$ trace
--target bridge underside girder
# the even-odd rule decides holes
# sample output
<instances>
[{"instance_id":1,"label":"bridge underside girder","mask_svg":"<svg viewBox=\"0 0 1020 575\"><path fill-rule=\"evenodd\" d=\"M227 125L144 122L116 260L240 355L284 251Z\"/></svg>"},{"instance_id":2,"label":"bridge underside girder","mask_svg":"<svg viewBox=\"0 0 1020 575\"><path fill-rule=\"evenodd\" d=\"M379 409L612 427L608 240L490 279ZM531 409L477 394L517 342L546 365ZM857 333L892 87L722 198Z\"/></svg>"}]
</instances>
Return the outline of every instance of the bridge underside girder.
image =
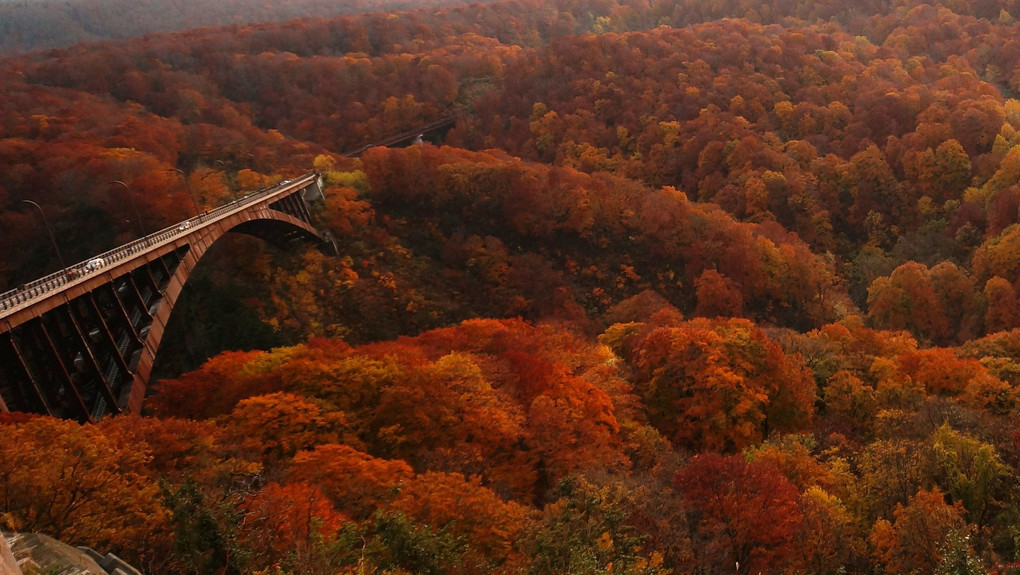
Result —
<instances>
[{"instance_id":1,"label":"bridge underside girder","mask_svg":"<svg viewBox=\"0 0 1020 575\"><path fill-rule=\"evenodd\" d=\"M109 413L119 413L126 410L136 368L156 311L163 301L163 293L189 249L185 246L112 279L108 282L0 335L0 409L7 411L27 411L83 421L96 421Z\"/></svg>"},{"instance_id":2,"label":"bridge underside girder","mask_svg":"<svg viewBox=\"0 0 1020 575\"><path fill-rule=\"evenodd\" d=\"M235 227L230 231L253 236L264 240L281 249L290 249L300 244L317 243L322 242L322 238L318 235L284 221L259 219L245 222Z\"/></svg>"}]
</instances>

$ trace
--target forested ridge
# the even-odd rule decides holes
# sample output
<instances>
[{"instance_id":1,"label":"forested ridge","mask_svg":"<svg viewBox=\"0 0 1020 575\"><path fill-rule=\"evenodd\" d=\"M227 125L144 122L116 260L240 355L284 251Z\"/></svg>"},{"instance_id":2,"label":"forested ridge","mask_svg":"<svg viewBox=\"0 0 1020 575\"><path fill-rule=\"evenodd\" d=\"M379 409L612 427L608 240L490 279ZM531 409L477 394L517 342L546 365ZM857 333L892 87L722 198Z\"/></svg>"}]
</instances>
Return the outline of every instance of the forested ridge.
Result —
<instances>
[{"instance_id":1,"label":"forested ridge","mask_svg":"<svg viewBox=\"0 0 1020 575\"><path fill-rule=\"evenodd\" d=\"M241 25L258 22L276 21L302 17L321 17L382 11L432 8L462 3L457 1L435 0L347 0L343 2L331 2L319 0L302 0L263 2L244 0L194 1L189 2L145 0L67 0L60 2L49 0L2 0L0 4L0 55L7 56L46 49L64 47L79 43L116 39L124 39L155 33L177 31L207 26Z\"/></svg>"},{"instance_id":2,"label":"forested ridge","mask_svg":"<svg viewBox=\"0 0 1020 575\"><path fill-rule=\"evenodd\" d=\"M281 253L254 241L227 239L208 254L184 294L164 342L160 380L143 416L116 416L90 426L19 413L0 417L0 528L40 532L118 554L151 573L1013 573L1020 570L1020 404L1020 6L1009 0L789 2L503 0L491 3L211 28L38 52L0 61L0 292L58 267L40 220L18 203L29 198L43 207L69 260L78 261L192 214L191 192L202 208L315 169L328 185L315 217L337 237L341 255ZM458 119L442 142L344 153L452 115Z\"/></svg>"}]
</instances>

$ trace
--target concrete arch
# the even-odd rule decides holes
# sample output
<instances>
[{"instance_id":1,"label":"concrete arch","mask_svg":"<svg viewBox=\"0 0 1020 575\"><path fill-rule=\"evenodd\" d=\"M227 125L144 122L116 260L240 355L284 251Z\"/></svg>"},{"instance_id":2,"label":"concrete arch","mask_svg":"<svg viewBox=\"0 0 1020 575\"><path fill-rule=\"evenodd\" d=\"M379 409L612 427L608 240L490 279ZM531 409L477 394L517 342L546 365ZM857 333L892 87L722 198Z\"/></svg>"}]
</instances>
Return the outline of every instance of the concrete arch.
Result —
<instances>
[{"instance_id":1,"label":"concrete arch","mask_svg":"<svg viewBox=\"0 0 1020 575\"><path fill-rule=\"evenodd\" d=\"M195 243L190 243L180 262L163 291L162 300L152 316L152 323L144 341L143 352L139 359L126 409L129 413L140 413L152 368L167 324L180 295L198 263L215 242L228 233L241 233L259 238L285 250L299 243L314 244L328 244L329 240L307 223L286 213L270 210L271 213L260 213L257 217L247 218L238 223L228 222L229 228L225 229L218 225L213 227L210 232L199 237Z\"/></svg>"}]
</instances>

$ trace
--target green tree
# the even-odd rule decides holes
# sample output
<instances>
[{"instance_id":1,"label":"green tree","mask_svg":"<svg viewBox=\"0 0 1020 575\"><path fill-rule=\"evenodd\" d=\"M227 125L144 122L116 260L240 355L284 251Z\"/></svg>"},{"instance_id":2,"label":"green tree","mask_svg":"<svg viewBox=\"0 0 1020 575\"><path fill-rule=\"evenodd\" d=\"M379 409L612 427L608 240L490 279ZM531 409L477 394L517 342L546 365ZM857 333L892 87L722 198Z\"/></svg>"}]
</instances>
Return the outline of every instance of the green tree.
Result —
<instances>
[{"instance_id":1,"label":"green tree","mask_svg":"<svg viewBox=\"0 0 1020 575\"><path fill-rule=\"evenodd\" d=\"M540 518L526 536L523 545L531 561L528 571L534 574L567 575L595 575L609 572L631 575L650 575L660 572L661 557L655 554L647 557L642 549L642 538L633 527L627 523L627 516L621 503L621 495L610 487L597 485L582 478L571 478L561 481L554 493L556 500L545 507Z\"/></svg>"}]
</instances>

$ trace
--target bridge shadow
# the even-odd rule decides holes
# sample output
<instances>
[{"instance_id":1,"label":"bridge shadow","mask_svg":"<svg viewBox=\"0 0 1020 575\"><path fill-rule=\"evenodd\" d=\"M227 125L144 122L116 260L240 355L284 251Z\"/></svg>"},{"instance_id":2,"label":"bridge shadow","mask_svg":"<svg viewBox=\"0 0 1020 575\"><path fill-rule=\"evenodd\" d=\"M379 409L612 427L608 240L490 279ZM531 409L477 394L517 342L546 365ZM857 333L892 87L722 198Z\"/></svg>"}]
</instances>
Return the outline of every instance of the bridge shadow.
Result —
<instances>
[{"instance_id":1,"label":"bridge shadow","mask_svg":"<svg viewBox=\"0 0 1020 575\"><path fill-rule=\"evenodd\" d=\"M287 334L275 330L260 319L250 301L265 298L269 287L238 261L238 254L260 254L266 249L261 240L242 234L226 234L209 249L192 272L175 304L174 312L170 317L151 372L147 395L158 393L159 380L176 377L198 368L210 358L224 351L266 349L294 344Z\"/></svg>"}]
</instances>

